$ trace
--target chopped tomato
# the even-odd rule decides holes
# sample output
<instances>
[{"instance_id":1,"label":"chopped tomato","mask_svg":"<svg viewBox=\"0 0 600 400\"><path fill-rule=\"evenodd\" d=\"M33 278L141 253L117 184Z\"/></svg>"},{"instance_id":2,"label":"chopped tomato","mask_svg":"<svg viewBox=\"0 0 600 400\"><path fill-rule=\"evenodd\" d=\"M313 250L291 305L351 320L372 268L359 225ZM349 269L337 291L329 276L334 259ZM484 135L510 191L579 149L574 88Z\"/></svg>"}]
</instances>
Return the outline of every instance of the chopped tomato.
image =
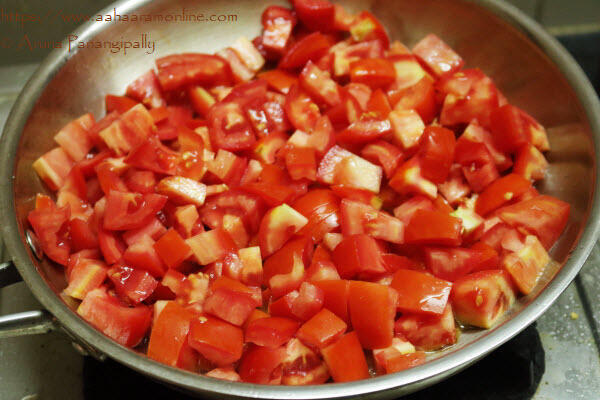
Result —
<instances>
[{"instance_id":1,"label":"chopped tomato","mask_svg":"<svg viewBox=\"0 0 600 400\"><path fill-rule=\"evenodd\" d=\"M168 301L158 316L156 316L153 325L148 346L148 357L157 361L173 366L180 366L183 360L193 351L188 345L188 335L191 322L198 317L195 313L174 301Z\"/></svg>"},{"instance_id":2,"label":"chopped tomato","mask_svg":"<svg viewBox=\"0 0 600 400\"><path fill-rule=\"evenodd\" d=\"M457 319L464 324L487 328L491 327L511 306L515 300L515 291L509 275L504 270L489 270L474 273L466 276L456 281L453 286L452 295L452 303Z\"/></svg>"},{"instance_id":3,"label":"chopped tomato","mask_svg":"<svg viewBox=\"0 0 600 400\"><path fill-rule=\"evenodd\" d=\"M459 245L461 242L461 234L462 224L460 219L438 211L417 210L410 220L405 230L405 242L409 244L422 244Z\"/></svg>"},{"instance_id":4,"label":"chopped tomato","mask_svg":"<svg viewBox=\"0 0 600 400\"><path fill-rule=\"evenodd\" d=\"M299 328L299 323L289 318L273 317L267 317L258 319L257 319L248 323L245 329L245 341L257 344L257 345L275 349L288 342Z\"/></svg>"},{"instance_id":5,"label":"chopped tomato","mask_svg":"<svg viewBox=\"0 0 600 400\"><path fill-rule=\"evenodd\" d=\"M122 298L127 300L134 304L138 304L147 299L154 291L158 285L158 281L151 276L147 271L136 269L123 265L115 265L108 272L108 278L112 281L116 291Z\"/></svg>"},{"instance_id":6,"label":"chopped tomato","mask_svg":"<svg viewBox=\"0 0 600 400\"><path fill-rule=\"evenodd\" d=\"M142 195L131 193L121 192L112 190L107 194L106 208L103 225L104 229L113 230L128 230L140 228L149 222L164 205L167 199L166 197L156 194L150 194Z\"/></svg>"},{"instance_id":7,"label":"chopped tomato","mask_svg":"<svg viewBox=\"0 0 600 400\"><path fill-rule=\"evenodd\" d=\"M438 77L458 70L463 66L464 62L460 56L453 51L450 47L434 34L429 34L415 45L413 48L413 53L423 61Z\"/></svg>"},{"instance_id":8,"label":"chopped tomato","mask_svg":"<svg viewBox=\"0 0 600 400\"><path fill-rule=\"evenodd\" d=\"M369 58L355 61L350 64L350 78L352 82L354 82L366 84L373 88L378 88L387 86L395 81L396 75L395 69L393 63L386 59L378 58Z\"/></svg>"},{"instance_id":9,"label":"chopped tomato","mask_svg":"<svg viewBox=\"0 0 600 400\"><path fill-rule=\"evenodd\" d=\"M191 321L188 339L189 345L208 360L218 366L225 366L230 364L239 360L242 354L243 342L243 331L238 327L216 318L205 316L201 316Z\"/></svg>"},{"instance_id":10,"label":"chopped tomato","mask_svg":"<svg viewBox=\"0 0 600 400\"><path fill-rule=\"evenodd\" d=\"M332 256L340 275L344 279L350 279L358 275L365 276L376 276L386 272L381 256L381 252L375 240L370 236L363 234L359 234L346 237L337 245L333 251Z\"/></svg>"},{"instance_id":11,"label":"chopped tomato","mask_svg":"<svg viewBox=\"0 0 600 400\"><path fill-rule=\"evenodd\" d=\"M568 220L570 208L569 204L555 198L545 195L541 195L531 199L501 208L498 213L501 219L512 226L521 227L525 229L538 237L546 249L549 249L556 241L564 229Z\"/></svg>"},{"instance_id":12,"label":"chopped tomato","mask_svg":"<svg viewBox=\"0 0 600 400\"><path fill-rule=\"evenodd\" d=\"M441 315L407 314L402 315L395 323L395 331L397 335L402 335L419 350L430 351L437 350L445 346L454 344L457 340L456 329L452 307L448 304Z\"/></svg>"},{"instance_id":13,"label":"chopped tomato","mask_svg":"<svg viewBox=\"0 0 600 400\"><path fill-rule=\"evenodd\" d=\"M367 282L351 281L350 284L349 301L348 306L353 328L356 333L363 348L371 349L384 348L390 345L392 341L394 328L394 318L396 314L397 294L394 289L380 284Z\"/></svg>"},{"instance_id":14,"label":"chopped tomato","mask_svg":"<svg viewBox=\"0 0 600 400\"><path fill-rule=\"evenodd\" d=\"M289 47L289 48L283 56L279 63L279 68L288 69L294 69L305 65L309 61L315 61L325 54L332 43L331 39L327 36L319 32L315 32L304 37Z\"/></svg>"},{"instance_id":15,"label":"chopped tomato","mask_svg":"<svg viewBox=\"0 0 600 400\"><path fill-rule=\"evenodd\" d=\"M353 331L345 335L337 341L322 350L323 357L329 369L330 374L335 382L345 382L369 378L369 372L365 356L358 338L357 333Z\"/></svg>"},{"instance_id":16,"label":"chopped tomato","mask_svg":"<svg viewBox=\"0 0 600 400\"><path fill-rule=\"evenodd\" d=\"M87 293L87 294L77 309L78 314L108 336L122 345L128 347L135 347L143 338L150 327L152 316L152 311L148 306L142 305L134 307L127 307L120 304L117 298L111 296L107 293L106 288L97 288Z\"/></svg>"},{"instance_id":17,"label":"chopped tomato","mask_svg":"<svg viewBox=\"0 0 600 400\"><path fill-rule=\"evenodd\" d=\"M62 265L67 265L70 251L70 241L68 237L68 223L70 214L68 206L56 209L52 208L37 209L30 212L28 216L28 220L32 227L39 241L43 251L50 259Z\"/></svg>"},{"instance_id":18,"label":"chopped tomato","mask_svg":"<svg viewBox=\"0 0 600 400\"><path fill-rule=\"evenodd\" d=\"M510 202L513 198L517 198L527 190L528 190L531 185L529 181L522 177L516 174L509 174L495 181L484 190L477 199L475 209L480 216L485 216L506 203Z\"/></svg>"},{"instance_id":19,"label":"chopped tomato","mask_svg":"<svg viewBox=\"0 0 600 400\"><path fill-rule=\"evenodd\" d=\"M449 297L452 283L437 278L424 272L416 271L405 269L398 269L395 273L390 286L395 289L398 295L398 301L397 305L399 310L409 312L439 315L443 313Z\"/></svg>"}]
</instances>

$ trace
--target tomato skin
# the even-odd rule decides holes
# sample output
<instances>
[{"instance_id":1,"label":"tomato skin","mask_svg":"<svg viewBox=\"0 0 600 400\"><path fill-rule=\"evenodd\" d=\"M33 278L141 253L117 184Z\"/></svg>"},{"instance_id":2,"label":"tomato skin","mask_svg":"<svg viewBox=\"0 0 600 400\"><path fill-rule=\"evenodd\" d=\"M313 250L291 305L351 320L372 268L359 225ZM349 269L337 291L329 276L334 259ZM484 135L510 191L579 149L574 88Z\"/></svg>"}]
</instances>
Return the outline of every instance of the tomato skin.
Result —
<instances>
[{"instance_id":1,"label":"tomato skin","mask_svg":"<svg viewBox=\"0 0 600 400\"><path fill-rule=\"evenodd\" d=\"M454 132L441 127L430 126L425 128L422 141L419 157L423 177L437 184L443 183L447 179L454 156L455 141Z\"/></svg>"},{"instance_id":2,"label":"tomato skin","mask_svg":"<svg viewBox=\"0 0 600 400\"><path fill-rule=\"evenodd\" d=\"M189 330L188 341L189 345L217 366L225 366L237 361L242 356L243 342L243 331L238 327L230 324L217 318L202 316L192 320Z\"/></svg>"},{"instance_id":3,"label":"tomato skin","mask_svg":"<svg viewBox=\"0 0 600 400\"><path fill-rule=\"evenodd\" d=\"M116 298L112 297L106 292L106 288L99 288L91 291L87 294L77 309L77 313L94 326L108 336L122 345L128 347L134 347L142 340L150 326L152 317L152 312L149 307L141 305L131 308L122 306Z\"/></svg>"},{"instance_id":4,"label":"tomato skin","mask_svg":"<svg viewBox=\"0 0 600 400\"><path fill-rule=\"evenodd\" d=\"M568 221L570 209L569 204L551 196L543 195L537 197L504 207L497 211L501 219L512 226L521 227L525 229L538 237L547 250L558 240Z\"/></svg>"},{"instance_id":5,"label":"tomato skin","mask_svg":"<svg viewBox=\"0 0 600 400\"><path fill-rule=\"evenodd\" d=\"M417 210L406 227L405 232L405 242L408 244L427 244L453 246L458 246L461 242L461 231L462 225L461 220L444 213L436 211Z\"/></svg>"},{"instance_id":6,"label":"tomato skin","mask_svg":"<svg viewBox=\"0 0 600 400\"><path fill-rule=\"evenodd\" d=\"M396 312L397 294L395 290L383 285L368 282L356 281L351 281L350 286L349 301L348 305L353 328L356 333L363 348L371 349L384 348L390 345L392 341L394 328L394 319Z\"/></svg>"},{"instance_id":7,"label":"tomato skin","mask_svg":"<svg viewBox=\"0 0 600 400\"><path fill-rule=\"evenodd\" d=\"M322 355L329 369L330 374L335 382L345 382L369 378L369 372L367 364L357 333L353 331L345 335L340 339L326 348L322 349Z\"/></svg>"},{"instance_id":8,"label":"tomato skin","mask_svg":"<svg viewBox=\"0 0 600 400\"><path fill-rule=\"evenodd\" d=\"M288 318L274 317L263 318L257 319L248 323L245 329L245 341L253 343L257 345L273 349L275 349L285 344L294 336L300 325L298 322Z\"/></svg>"},{"instance_id":9,"label":"tomato skin","mask_svg":"<svg viewBox=\"0 0 600 400\"><path fill-rule=\"evenodd\" d=\"M398 294L398 309L402 311L427 314L432 315L439 315L443 313L451 291L452 283L443 280L435 277L424 272L405 269L399 269L395 273L390 286L395 289Z\"/></svg>"},{"instance_id":10,"label":"tomato skin","mask_svg":"<svg viewBox=\"0 0 600 400\"><path fill-rule=\"evenodd\" d=\"M370 274L377 275L385 272L380 251L375 240L370 236L363 234L356 234L344 238L340 244L333 250L332 257L340 275L344 279L349 279L354 277L359 274Z\"/></svg>"},{"instance_id":11,"label":"tomato skin","mask_svg":"<svg viewBox=\"0 0 600 400\"><path fill-rule=\"evenodd\" d=\"M151 331L147 354L149 358L173 366L178 366L183 355L186 351L188 341L187 339L191 322L198 316L189 309L185 308L175 301L169 301L155 320Z\"/></svg>"},{"instance_id":12,"label":"tomato skin","mask_svg":"<svg viewBox=\"0 0 600 400\"><path fill-rule=\"evenodd\" d=\"M516 297L514 287L510 277L506 271L502 270L489 270L474 273L461 278L454 283L451 299L456 318L464 324L487 328L491 327L511 306L514 302Z\"/></svg>"},{"instance_id":13,"label":"tomato skin","mask_svg":"<svg viewBox=\"0 0 600 400\"><path fill-rule=\"evenodd\" d=\"M456 329L452 306L448 304L441 315L406 314L401 316L395 323L395 331L397 335L401 335L413 344L418 349L428 351L437 350L446 346L454 344L457 340Z\"/></svg>"}]
</instances>

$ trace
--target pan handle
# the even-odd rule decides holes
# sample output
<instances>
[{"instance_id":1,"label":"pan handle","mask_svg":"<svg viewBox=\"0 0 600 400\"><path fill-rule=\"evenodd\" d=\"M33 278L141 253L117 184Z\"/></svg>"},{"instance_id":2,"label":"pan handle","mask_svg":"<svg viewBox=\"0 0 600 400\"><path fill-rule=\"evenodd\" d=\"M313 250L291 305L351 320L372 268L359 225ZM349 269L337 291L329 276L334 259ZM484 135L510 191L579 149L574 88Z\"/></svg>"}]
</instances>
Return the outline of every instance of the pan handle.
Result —
<instances>
[{"instance_id":1,"label":"pan handle","mask_svg":"<svg viewBox=\"0 0 600 400\"><path fill-rule=\"evenodd\" d=\"M30 311L0 316L0 339L21 336L47 333L53 330L57 327L52 315L46 311L41 310ZM0 288L16 283L22 280L22 279L13 263L11 261L0 264Z\"/></svg>"}]
</instances>

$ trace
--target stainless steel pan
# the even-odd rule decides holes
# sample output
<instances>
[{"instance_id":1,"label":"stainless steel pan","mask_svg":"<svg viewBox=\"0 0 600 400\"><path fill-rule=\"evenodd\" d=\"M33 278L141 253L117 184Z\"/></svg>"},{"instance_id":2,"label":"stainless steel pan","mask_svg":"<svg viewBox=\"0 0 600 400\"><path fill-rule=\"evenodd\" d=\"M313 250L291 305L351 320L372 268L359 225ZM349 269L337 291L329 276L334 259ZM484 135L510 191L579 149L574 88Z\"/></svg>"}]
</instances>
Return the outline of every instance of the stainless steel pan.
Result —
<instances>
[{"instance_id":1,"label":"stainless steel pan","mask_svg":"<svg viewBox=\"0 0 600 400\"><path fill-rule=\"evenodd\" d=\"M156 57L183 51L212 52L227 45L242 34L252 39L258 32L261 11L274 0L249 1L187 0L124 0L114 4L116 14L181 14L183 7L186 14L237 14L237 21L218 23L155 22L142 24L94 22L87 23L74 33L81 40L135 40L143 34L156 42L154 54L146 55L145 50L129 50L127 56L93 48L69 50L67 41L47 58L23 90L12 111L5 127L0 150L0 207L3 237L14 262L0 267L0 281L4 286L18 279L14 266L47 311L1 317L0 336L45 332L51 329L64 329L82 349L100 358L108 356L151 377L192 393L217 397L280 399L345 398L361 395L371 398L388 398L408 393L440 381L477 360L518 333L543 313L575 277L596 241L600 225L599 216L597 156L600 151L600 104L591 86L578 66L563 48L538 25L513 7L496 0L469 1L449 0L374 0L340 1L351 10L369 9L383 21L392 37L410 45L430 31L438 34L459 52L470 66L479 66L492 77L511 102L528 110L547 127L552 146L550 171L540 190L569 202L573 206L568 228L551 252L558 265L549 268L532 294L521 299L511 313L493 330L463 332L458 344L438 354L437 359L408 371L358 382L307 387L272 387L215 380L159 364L132 350L120 346L83 321L58 295L65 286L63 270L36 258L26 238L26 214L32 207L35 193L44 190L31 167L33 160L53 146L52 136L63 124L86 111L103 114L103 94L121 92L134 77L151 68ZM114 13L111 7L102 14Z\"/></svg>"}]
</instances>

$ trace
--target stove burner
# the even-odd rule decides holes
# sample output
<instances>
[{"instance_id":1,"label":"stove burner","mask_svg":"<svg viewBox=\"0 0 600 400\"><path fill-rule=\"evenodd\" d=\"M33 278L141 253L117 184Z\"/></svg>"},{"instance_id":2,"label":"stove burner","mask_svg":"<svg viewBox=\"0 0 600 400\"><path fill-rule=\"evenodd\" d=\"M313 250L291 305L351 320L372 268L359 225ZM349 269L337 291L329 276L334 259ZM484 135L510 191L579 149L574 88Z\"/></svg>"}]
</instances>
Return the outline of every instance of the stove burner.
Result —
<instances>
[{"instance_id":1,"label":"stove burner","mask_svg":"<svg viewBox=\"0 0 600 400\"><path fill-rule=\"evenodd\" d=\"M538 332L534 324L479 362L460 373L439 384L403 398L401 400L425 400L441 398L448 400L530 400L535 393L545 369L545 355ZM84 400L104 400L108 398L115 400L138 398L149 398L155 400L192 400L193 398L166 387L111 360L99 362L88 356L84 362L83 374Z\"/></svg>"}]
</instances>

